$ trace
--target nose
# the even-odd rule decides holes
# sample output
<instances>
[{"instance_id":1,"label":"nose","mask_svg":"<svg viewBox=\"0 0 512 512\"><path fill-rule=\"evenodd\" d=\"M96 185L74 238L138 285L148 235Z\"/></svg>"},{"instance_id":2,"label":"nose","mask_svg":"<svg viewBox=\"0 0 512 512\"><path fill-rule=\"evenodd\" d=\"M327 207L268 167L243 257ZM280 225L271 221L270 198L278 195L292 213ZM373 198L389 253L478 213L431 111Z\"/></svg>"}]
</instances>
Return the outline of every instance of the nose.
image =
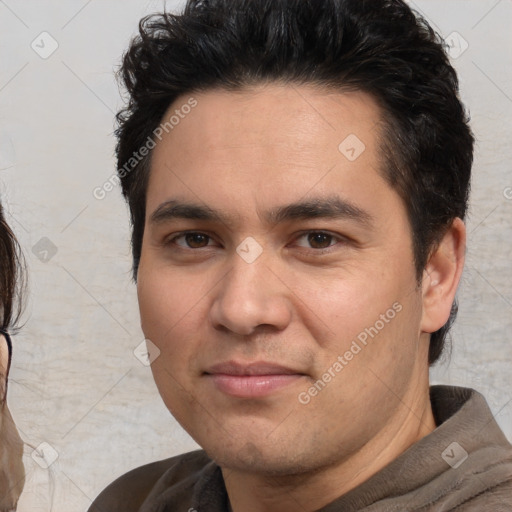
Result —
<instances>
[{"instance_id":1,"label":"nose","mask_svg":"<svg viewBox=\"0 0 512 512\"><path fill-rule=\"evenodd\" d=\"M262 255L256 261L248 263L237 254L233 254L233 265L215 289L216 294L212 303L210 314L210 319L215 329L227 329L232 332L241 335L251 335L259 326L266 325L278 330L284 330L290 322L292 317L292 305L290 299L290 290L268 264L268 260Z\"/></svg>"}]
</instances>

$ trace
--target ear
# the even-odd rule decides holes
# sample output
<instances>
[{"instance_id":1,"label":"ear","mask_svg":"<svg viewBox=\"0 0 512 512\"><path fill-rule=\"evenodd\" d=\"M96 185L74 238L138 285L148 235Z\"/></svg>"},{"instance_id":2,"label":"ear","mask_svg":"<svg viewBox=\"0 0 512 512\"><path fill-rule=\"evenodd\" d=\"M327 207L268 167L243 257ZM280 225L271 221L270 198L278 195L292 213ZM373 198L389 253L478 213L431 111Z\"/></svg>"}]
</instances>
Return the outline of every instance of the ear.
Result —
<instances>
[{"instance_id":1,"label":"ear","mask_svg":"<svg viewBox=\"0 0 512 512\"><path fill-rule=\"evenodd\" d=\"M420 327L422 332L433 333L445 325L449 318L451 309L462 273L465 259L466 243L466 228L461 218L455 218L443 237L438 246L429 259L423 274L422 289L422 297L423 307L422 318Z\"/></svg>"}]
</instances>

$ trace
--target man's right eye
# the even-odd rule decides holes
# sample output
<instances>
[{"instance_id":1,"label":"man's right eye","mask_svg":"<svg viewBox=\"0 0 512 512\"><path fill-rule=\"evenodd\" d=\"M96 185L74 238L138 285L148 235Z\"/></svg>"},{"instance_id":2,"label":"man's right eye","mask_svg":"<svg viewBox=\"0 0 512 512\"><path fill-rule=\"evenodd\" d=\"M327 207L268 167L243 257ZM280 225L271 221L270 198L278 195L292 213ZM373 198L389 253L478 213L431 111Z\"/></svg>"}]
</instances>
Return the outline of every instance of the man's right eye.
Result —
<instances>
[{"instance_id":1,"label":"man's right eye","mask_svg":"<svg viewBox=\"0 0 512 512\"><path fill-rule=\"evenodd\" d=\"M212 240L210 236L204 233L200 232L185 232L174 236L166 241L165 244L166 246L171 245L176 245L181 248L188 249L196 249L210 246L209 245L208 242ZM185 244L176 242L181 239L183 239Z\"/></svg>"}]
</instances>

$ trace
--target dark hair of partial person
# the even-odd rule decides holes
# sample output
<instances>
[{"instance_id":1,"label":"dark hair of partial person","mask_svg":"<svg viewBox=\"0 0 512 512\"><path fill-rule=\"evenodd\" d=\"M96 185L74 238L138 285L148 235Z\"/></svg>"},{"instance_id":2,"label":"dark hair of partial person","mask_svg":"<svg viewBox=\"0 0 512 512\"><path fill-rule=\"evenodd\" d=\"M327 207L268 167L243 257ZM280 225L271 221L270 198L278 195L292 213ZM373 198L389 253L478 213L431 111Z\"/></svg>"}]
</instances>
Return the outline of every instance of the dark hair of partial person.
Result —
<instances>
[{"instance_id":1,"label":"dark hair of partial person","mask_svg":"<svg viewBox=\"0 0 512 512\"><path fill-rule=\"evenodd\" d=\"M0 202L0 330L4 332L17 332L19 328L17 324L22 311L22 296L26 283L26 278L25 265L21 250L14 234L5 219L3 207Z\"/></svg>"},{"instance_id":2,"label":"dark hair of partial person","mask_svg":"<svg viewBox=\"0 0 512 512\"><path fill-rule=\"evenodd\" d=\"M411 227L418 285L429 258L454 218L465 218L469 193L474 139L468 124L468 116L459 98L458 78L448 59L443 41L422 17L399 0L188 0L181 14L157 13L140 20L139 31L124 56L117 76L128 95L128 105L117 114L117 161L123 194L129 205L132 228L133 276L136 281L144 229L146 198L151 152L128 172L120 171L159 125L168 107L180 96L215 89L238 91L259 84L311 85L326 89L366 92L378 102L382 112L381 151L383 176L405 202ZM448 332L457 312L456 300L447 324L430 336L429 364L433 364L443 352Z\"/></svg>"}]
</instances>

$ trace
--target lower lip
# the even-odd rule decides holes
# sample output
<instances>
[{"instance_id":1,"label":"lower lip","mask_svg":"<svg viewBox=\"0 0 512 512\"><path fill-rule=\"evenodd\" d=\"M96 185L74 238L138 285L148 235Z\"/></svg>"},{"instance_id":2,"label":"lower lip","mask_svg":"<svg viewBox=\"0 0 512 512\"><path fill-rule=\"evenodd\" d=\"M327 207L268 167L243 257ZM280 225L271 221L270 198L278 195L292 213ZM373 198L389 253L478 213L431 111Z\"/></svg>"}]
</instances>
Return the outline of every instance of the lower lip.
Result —
<instances>
[{"instance_id":1,"label":"lower lip","mask_svg":"<svg viewBox=\"0 0 512 512\"><path fill-rule=\"evenodd\" d=\"M211 374L209 375L217 389L226 394L240 398L251 398L264 397L285 387L296 381L303 376L299 374L259 375L245 375Z\"/></svg>"}]
</instances>

